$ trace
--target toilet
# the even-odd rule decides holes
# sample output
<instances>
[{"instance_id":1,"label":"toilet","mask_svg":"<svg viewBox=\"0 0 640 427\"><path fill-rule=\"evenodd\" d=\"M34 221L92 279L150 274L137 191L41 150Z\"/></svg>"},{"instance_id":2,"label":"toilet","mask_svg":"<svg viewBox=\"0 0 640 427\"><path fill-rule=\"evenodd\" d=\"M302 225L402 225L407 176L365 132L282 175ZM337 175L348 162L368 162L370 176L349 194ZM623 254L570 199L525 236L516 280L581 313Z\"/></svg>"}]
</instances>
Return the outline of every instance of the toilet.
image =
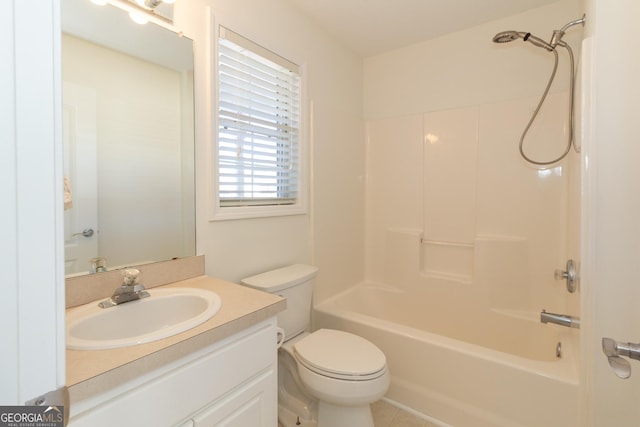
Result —
<instances>
[{"instance_id":1,"label":"toilet","mask_svg":"<svg viewBox=\"0 0 640 427\"><path fill-rule=\"evenodd\" d=\"M278 352L278 421L285 427L309 426L326 427L374 427L370 404L384 396L389 386L390 378L384 353L372 343L361 337L347 332L330 329L322 329L309 333L313 280L319 270L311 265L296 264L246 278L241 281L242 285L287 297L287 308L278 315L278 325L283 331L284 341Z\"/></svg>"}]
</instances>

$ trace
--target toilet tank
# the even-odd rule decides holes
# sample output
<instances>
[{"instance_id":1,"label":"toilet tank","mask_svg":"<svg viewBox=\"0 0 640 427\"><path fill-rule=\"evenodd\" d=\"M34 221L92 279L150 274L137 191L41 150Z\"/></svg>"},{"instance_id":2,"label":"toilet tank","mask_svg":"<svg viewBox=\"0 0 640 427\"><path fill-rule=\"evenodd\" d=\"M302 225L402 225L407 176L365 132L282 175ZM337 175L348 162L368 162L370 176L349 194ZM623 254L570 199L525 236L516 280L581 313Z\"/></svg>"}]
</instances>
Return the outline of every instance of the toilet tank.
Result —
<instances>
[{"instance_id":1,"label":"toilet tank","mask_svg":"<svg viewBox=\"0 0 640 427\"><path fill-rule=\"evenodd\" d=\"M310 322L313 280L317 273L317 267L303 264L296 264L255 275L241 280L242 284L249 287L282 296L287 299L287 308L277 315L278 324L284 331L285 341L305 331Z\"/></svg>"}]
</instances>

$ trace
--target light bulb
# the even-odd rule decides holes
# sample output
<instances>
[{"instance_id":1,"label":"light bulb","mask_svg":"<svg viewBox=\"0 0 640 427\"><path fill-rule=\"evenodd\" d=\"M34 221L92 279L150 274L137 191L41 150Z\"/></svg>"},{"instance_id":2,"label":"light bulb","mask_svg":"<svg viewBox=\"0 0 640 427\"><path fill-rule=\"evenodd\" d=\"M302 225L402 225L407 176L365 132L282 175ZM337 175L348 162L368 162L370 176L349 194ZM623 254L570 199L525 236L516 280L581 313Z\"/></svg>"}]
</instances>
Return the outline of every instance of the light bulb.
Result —
<instances>
[{"instance_id":1,"label":"light bulb","mask_svg":"<svg viewBox=\"0 0 640 427\"><path fill-rule=\"evenodd\" d=\"M143 14L139 12L133 11L132 10L129 14L131 20L138 24L142 24L141 25L145 24L149 22L149 19Z\"/></svg>"},{"instance_id":2,"label":"light bulb","mask_svg":"<svg viewBox=\"0 0 640 427\"><path fill-rule=\"evenodd\" d=\"M107 1L105 0L91 0L91 2L97 5L102 6L106 5L107 3Z\"/></svg>"}]
</instances>

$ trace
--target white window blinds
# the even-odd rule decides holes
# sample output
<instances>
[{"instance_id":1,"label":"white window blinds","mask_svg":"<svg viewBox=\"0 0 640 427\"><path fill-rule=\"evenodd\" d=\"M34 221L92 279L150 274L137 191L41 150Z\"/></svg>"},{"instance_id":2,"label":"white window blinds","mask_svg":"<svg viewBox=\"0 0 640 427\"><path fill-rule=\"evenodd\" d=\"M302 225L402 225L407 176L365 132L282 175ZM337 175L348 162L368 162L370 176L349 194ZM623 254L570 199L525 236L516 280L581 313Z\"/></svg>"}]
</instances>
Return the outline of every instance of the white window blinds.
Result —
<instances>
[{"instance_id":1,"label":"white window blinds","mask_svg":"<svg viewBox=\"0 0 640 427\"><path fill-rule=\"evenodd\" d=\"M262 206L295 204L298 198L300 169L299 159L300 129L300 79L298 67L284 59L227 29L220 27L219 51L218 174L218 193L221 207L236 206Z\"/></svg>"}]
</instances>

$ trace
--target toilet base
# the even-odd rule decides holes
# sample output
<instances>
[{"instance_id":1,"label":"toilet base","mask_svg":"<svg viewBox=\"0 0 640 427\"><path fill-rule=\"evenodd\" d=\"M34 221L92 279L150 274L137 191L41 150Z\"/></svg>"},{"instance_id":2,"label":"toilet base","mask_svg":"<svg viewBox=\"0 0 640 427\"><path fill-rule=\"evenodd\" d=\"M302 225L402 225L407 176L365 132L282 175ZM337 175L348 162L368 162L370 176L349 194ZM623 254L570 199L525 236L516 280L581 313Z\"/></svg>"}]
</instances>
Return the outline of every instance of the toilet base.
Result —
<instances>
[{"instance_id":1,"label":"toilet base","mask_svg":"<svg viewBox=\"0 0 640 427\"><path fill-rule=\"evenodd\" d=\"M318 420L317 427L374 427L372 413L369 405L349 406L342 406L331 404L320 400L318 407Z\"/></svg>"}]
</instances>

